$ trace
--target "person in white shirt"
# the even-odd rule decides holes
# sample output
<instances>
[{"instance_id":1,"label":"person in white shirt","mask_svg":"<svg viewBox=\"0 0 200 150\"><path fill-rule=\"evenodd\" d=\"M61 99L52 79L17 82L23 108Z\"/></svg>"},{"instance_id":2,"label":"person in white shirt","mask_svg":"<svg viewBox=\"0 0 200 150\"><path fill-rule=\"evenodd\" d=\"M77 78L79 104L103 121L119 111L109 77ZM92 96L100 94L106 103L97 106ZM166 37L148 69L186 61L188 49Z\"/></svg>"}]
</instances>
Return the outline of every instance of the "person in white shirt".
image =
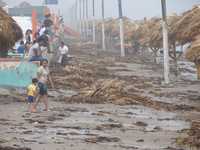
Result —
<instances>
[{"instance_id":1,"label":"person in white shirt","mask_svg":"<svg viewBox=\"0 0 200 150\"><path fill-rule=\"evenodd\" d=\"M61 64L62 64L63 60L63 58L68 56L69 48L63 43L65 42L61 42L61 44L58 50L59 50L59 56L58 63Z\"/></svg>"},{"instance_id":2,"label":"person in white shirt","mask_svg":"<svg viewBox=\"0 0 200 150\"><path fill-rule=\"evenodd\" d=\"M33 44L29 50L28 55L28 57L29 59L33 57L34 55L34 49L39 49L40 47L39 48L39 43L36 41L34 41Z\"/></svg>"}]
</instances>

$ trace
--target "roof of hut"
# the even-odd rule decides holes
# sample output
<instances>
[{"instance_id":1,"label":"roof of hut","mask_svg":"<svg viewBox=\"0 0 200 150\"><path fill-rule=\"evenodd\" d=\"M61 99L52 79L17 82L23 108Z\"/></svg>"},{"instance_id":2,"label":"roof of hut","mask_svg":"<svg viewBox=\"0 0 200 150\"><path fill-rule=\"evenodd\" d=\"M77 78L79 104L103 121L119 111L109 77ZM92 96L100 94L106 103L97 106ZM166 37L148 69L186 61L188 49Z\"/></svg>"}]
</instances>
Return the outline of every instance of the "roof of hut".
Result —
<instances>
[{"instance_id":1,"label":"roof of hut","mask_svg":"<svg viewBox=\"0 0 200 150\"><path fill-rule=\"evenodd\" d=\"M199 36L197 37L196 37L195 41L193 41L190 47L186 50L186 55L185 53L186 58L190 61L195 62L200 60L200 36Z\"/></svg>"},{"instance_id":2,"label":"roof of hut","mask_svg":"<svg viewBox=\"0 0 200 150\"><path fill-rule=\"evenodd\" d=\"M14 45L16 41L20 40L23 36L23 34L21 28L17 25L16 21L13 20L12 17L10 17L1 7L0 10L0 46L1 50L6 50L10 48Z\"/></svg>"},{"instance_id":3,"label":"roof of hut","mask_svg":"<svg viewBox=\"0 0 200 150\"><path fill-rule=\"evenodd\" d=\"M172 32L177 35L176 36L177 41L178 41L183 44L190 42L192 42L195 38L197 36L200 34L200 8L199 6L195 6L192 10L186 11L188 12L183 13L182 17L176 22L174 26Z\"/></svg>"},{"instance_id":4,"label":"roof of hut","mask_svg":"<svg viewBox=\"0 0 200 150\"><path fill-rule=\"evenodd\" d=\"M113 37L119 36L120 33L119 28L119 18L109 18L105 20L105 33L112 36ZM125 17L123 17L124 32L125 34L125 40L130 40L132 37L133 31L135 31L138 27L138 23L137 23L129 18ZM100 34L102 27L102 23L100 22L98 22L97 26L97 30Z\"/></svg>"},{"instance_id":5,"label":"roof of hut","mask_svg":"<svg viewBox=\"0 0 200 150\"><path fill-rule=\"evenodd\" d=\"M159 18L153 18L149 20L144 20L140 25L138 29L135 32L134 30L133 39L137 40L140 44L141 45L153 48L160 48L162 43L162 36L161 19Z\"/></svg>"}]
</instances>

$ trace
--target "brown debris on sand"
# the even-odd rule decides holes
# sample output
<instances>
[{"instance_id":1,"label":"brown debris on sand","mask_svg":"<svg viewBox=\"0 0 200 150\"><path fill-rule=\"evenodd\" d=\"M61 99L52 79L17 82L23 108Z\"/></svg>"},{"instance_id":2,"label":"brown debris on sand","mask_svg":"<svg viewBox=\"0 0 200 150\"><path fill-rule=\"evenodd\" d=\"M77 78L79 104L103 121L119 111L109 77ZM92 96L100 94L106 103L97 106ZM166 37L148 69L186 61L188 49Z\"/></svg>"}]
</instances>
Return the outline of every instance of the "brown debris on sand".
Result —
<instances>
[{"instance_id":1,"label":"brown debris on sand","mask_svg":"<svg viewBox=\"0 0 200 150\"><path fill-rule=\"evenodd\" d=\"M70 100L72 102L78 102L95 103L108 103L123 104L127 103L128 104L130 100L124 88L125 87L124 84L126 84L122 81L114 79L109 80L109 79L105 80L99 80L90 87L89 88L85 88L82 90L80 92L77 96L72 97Z\"/></svg>"},{"instance_id":2,"label":"brown debris on sand","mask_svg":"<svg viewBox=\"0 0 200 150\"><path fill-rule=\"evenodd\" d=\"M32 150L29 148L20 148L8 147L4 147L0 146L0 150Z\"/></svg>"},{"instance_id":3,"label":"brown debris on sand","mask_svg":"<svg viewBox=\"0 0 200 150\"><path fill-rule=\"evenodd\" d=\"M188 137L183 140L183 144L192 146L193 147L200 148L200 120L196 121L193 121L192 124L190 131L188 133Z\"/></svg>"}]
</instances>

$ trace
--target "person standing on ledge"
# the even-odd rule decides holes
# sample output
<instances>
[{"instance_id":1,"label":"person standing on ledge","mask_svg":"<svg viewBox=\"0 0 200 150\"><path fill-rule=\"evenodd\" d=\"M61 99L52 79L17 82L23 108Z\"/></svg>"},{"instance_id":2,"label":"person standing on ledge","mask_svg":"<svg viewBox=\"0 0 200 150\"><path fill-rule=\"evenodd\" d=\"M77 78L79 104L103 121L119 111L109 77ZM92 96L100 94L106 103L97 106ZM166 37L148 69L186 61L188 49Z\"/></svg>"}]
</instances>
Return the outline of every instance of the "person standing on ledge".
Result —
<instances>
[{"instance_id":1,"label":"person standing on ledge","mask_svg":"<svg viewBox=\"0 0 200 150\"><path fill-rule=\"evenodd\" d=\"M58 63L62 65L64 64L63 60L66 58L67 60L69 50L68 45L67 47L63 41L62 41L60 46L58 50L59 50L59 56Z\"/></svg>"}]
</instances>

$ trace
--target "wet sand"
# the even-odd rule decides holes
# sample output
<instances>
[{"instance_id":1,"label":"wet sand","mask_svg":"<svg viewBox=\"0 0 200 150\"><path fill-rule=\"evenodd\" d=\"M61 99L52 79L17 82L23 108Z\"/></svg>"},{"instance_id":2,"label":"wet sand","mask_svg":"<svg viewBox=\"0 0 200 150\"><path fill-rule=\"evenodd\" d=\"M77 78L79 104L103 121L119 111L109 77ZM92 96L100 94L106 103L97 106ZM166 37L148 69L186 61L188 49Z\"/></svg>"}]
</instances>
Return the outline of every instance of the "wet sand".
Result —
<instances>
[{"instance_id":1,"label":"wet sand","mask_svg":"<svg viewBox=\"0 0 200 150\"><path fill-rule=\"evenodd\" d=\"M39 112L32 114L27 111L27 104L23 101L18 101L17 99L23 100L23 96L17 97L13 95L10 91L1 89L0 100L0 146L24 147L28 147L34 150L111 150L181 150L190 150L190 148L177 145L177 139L186 137L188 129L190 129L192 120L200 119L199 102L199 95L200 87L198 82L195 78L195 70L191 63L185 62L181 62L182 66L187 66L188 70L182 70L180 76L169 85L162 84L162 69L153 67L149 64L120 62L116 62L111 65L99 64L108 70L114 77L129 83L127 86L136 89L134 92L148 98L148 102L143 101L140 105L136 104L126 105L119 105L101 102L103 104L86 104L80 101L80 103L68 103L67 98L78 94L80 89L75 89L71 87L65 87L59 88L55 91L50 91L50 112L42 111L43 107L42 103L39 108ZM100 78L107 78L102 73ZM86 63L86 59L82 62ZM91 60L88 60L92 65ZM93 59L96 61L96 57Z\"/></svg>"}]
</instances>

